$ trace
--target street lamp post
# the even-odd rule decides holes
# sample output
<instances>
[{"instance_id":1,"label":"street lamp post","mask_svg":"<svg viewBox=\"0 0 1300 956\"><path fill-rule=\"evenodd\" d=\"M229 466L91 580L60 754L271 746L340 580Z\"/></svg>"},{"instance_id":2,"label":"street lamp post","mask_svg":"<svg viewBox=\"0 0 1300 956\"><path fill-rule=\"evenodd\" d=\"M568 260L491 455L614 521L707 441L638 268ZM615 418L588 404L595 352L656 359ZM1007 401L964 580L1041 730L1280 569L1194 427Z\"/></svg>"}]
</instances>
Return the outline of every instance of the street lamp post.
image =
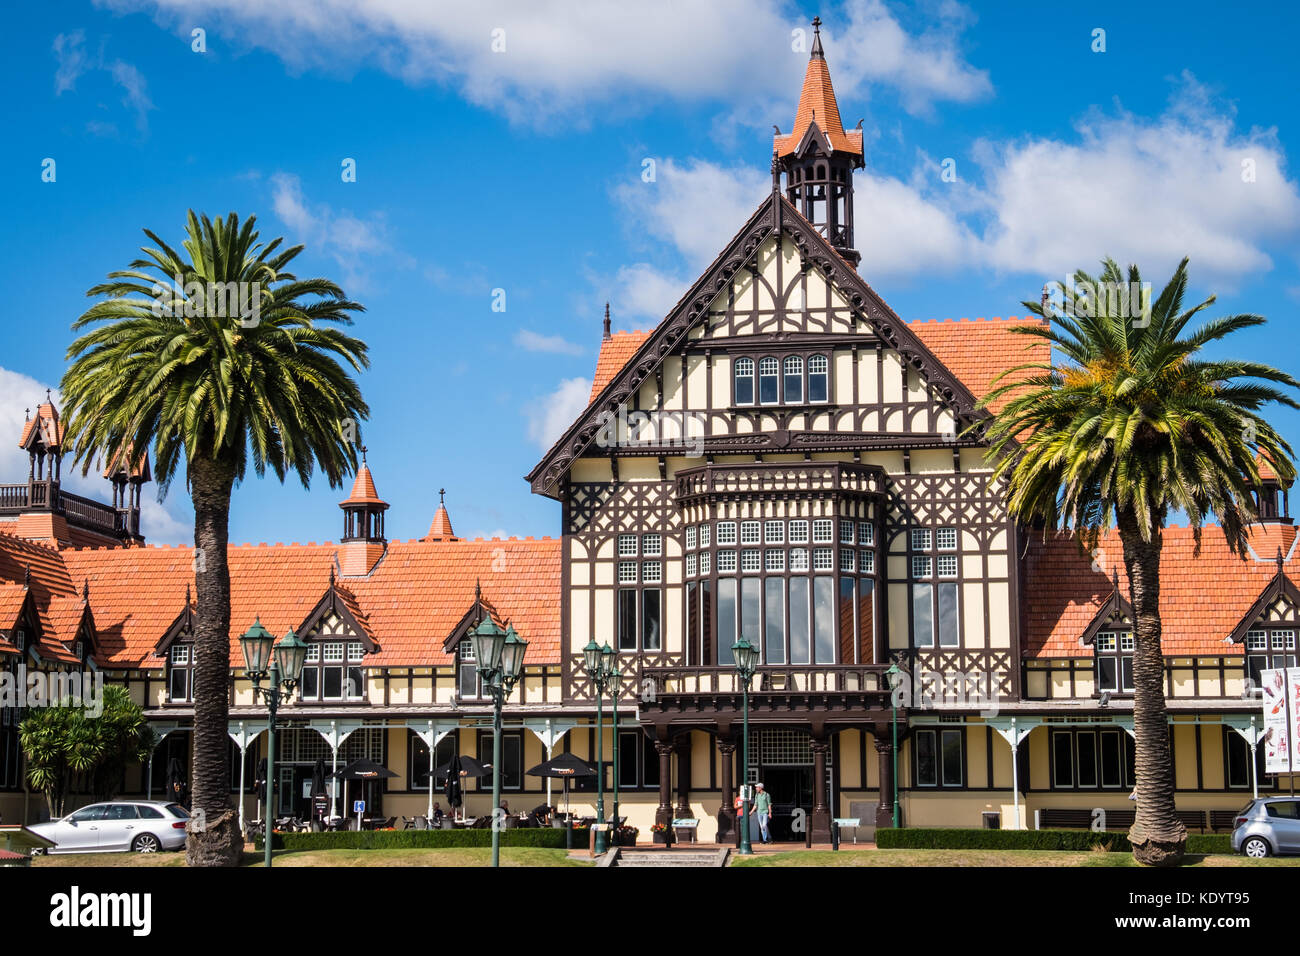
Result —
<instances>
[{"instance_id":1,"label":"street lamp post","mask_svg":"<svg viewBox=\"0 0 1300 956\"><path fill-rule=\"evenodd\" d=\"M471 632L478 674L491 693L494 706L493 731L492 867L499 867L500 845L500 832L504 822L500 809L502 743L502 709L504 703L522 674L523 660L528 643L519 637L510 624L505 631L496 626L488 616Z\"/></svg>"},{"instance_id":2,"label":"street lamp post","mask_svg":"<svg viewBox=\"0 0 1300 956\"><path fill-rule=\"evenodd\" d=\"M756 670L760 650L743 637L738 639L732 647L736 670L742 685L743 701L742 779L741 784L742 802L741 839L739 851L740 855L751 855L752 851L749 829L749 812L750 802L747 798L748 778L749 708L748 694L752 678Z\"/></svg>"},{"instance_id":3,"label":"street lamp post","mask_svg":"<svg viewBox=\"0 0 1300 956\"><path fill-rule=\"evenodd\" d=\"M584 669L594 684L597 700L597 742L596 747L597 791L597 824L594 840L594 849L597 854L604 854L608 848L605 830L603 751L603 699L611 677L614 652L607 642L603 649L592 638L584 648Z\"/></svg>"},{"instance_id":4,"label":"street lamp post","mask_svg":"<svg viewBox=\"0 0 1300 956\"><path fill-rule=\"evenodd\" d=\"M272 866L273 827L275 796L275 737L277 713L281 704L289 700L298 684L309 645L298 638L292 629L276 646L274 638L260 623L260 617L240 639L246 666L246 673L253 685L254 699L261 697L266 703L268 710L267 794L263 825L264 833L264 863L267 868ZM268 681L267 686L262 686L262 681Z\"/></svg>"},{"instance_id":5,"label":"street lamp post","mask_svg":"<svg viewBox=\"0 0 1300 956\"><path fill-rule=\"evenodd\" d=\"M613 812L612 816L613 834L617 837L620 816L619 811L620 763L619 720L618 707L621 694L622 672L617 655L606 645L610 653L607 663L607 670L609 677L612 702L613 783Z\"/></svg>"},{"instance_id":6,"label":"street lamp post","mask_svg":"<svg viewBox=\"0 0 1300 956\"><path fill-rule=\"evenodd\" d=\"M893 783L892 816L893 828L898 829L900 825L900 810L898 800L898 735L897 712L897 695L895 691L899 675L902 673L895 660L885 674L890 678L891 704Z\"/></svg>"}]
</instances>

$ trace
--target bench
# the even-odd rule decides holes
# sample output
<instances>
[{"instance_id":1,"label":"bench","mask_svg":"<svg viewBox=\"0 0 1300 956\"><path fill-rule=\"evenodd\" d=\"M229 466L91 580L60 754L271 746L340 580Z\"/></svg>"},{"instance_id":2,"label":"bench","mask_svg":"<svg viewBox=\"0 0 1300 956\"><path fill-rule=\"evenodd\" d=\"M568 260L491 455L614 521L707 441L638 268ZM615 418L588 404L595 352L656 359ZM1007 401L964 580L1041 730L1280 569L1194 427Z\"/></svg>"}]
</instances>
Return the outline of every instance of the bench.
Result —
<instances>
[{"instance_id":1,"label":"bench","mask_svg":"<svg viewBox=\"0 0 1300 956\"><path fill-rule=\"evenodd\" d=\"M1094 825L1094 809L1070 809L1048 808L1038 811L1039 825L1045 829L1092 829ZM1128 809L1112 809L1104 809L1103 830L1121 830L1131 827L1135 818L1135 811Z\"/></svg>"},{"instance_id":2,"label":"bench","mask_svg":"<svg viewBox=\"0 0 1300 956\"><path fill-rule=\"evenodd\" d=\"M696 842L696 835L699 823L699 820L692 818L678 818L671 821L675 836L677 842ZM686 831L684 837L682 831Z\"/></svg>"},{"instance_id":3,"label":"bench","mask_svg":"<svg viewBox=\"0 0 1300 956\"><path fill-rule=\"evenodd\" d=\"M1231 832L1234 828L1234 822L1241 810L1209 810L1209 825L1211 832Z\"/></svg>"},{"instance_id":4,"label":"bench","mask_svg":"<svg viewBox=\"0 0 1300 956\"><path fill-rule=\"evenodd\" d=\"M1062 809L1050 808L1039 810L1039 825L1045 829L1061 828L1070 829L1092 829L1094 825L1094 809ZM1127 830L1135 822L1136 811L1131 809L1103 809L1102 829L1109 831ZM1205 831L1206 823L1205 811L1197 810L1177 810L1175 814L1188 830Z\"/></svg>"}]
</instances>

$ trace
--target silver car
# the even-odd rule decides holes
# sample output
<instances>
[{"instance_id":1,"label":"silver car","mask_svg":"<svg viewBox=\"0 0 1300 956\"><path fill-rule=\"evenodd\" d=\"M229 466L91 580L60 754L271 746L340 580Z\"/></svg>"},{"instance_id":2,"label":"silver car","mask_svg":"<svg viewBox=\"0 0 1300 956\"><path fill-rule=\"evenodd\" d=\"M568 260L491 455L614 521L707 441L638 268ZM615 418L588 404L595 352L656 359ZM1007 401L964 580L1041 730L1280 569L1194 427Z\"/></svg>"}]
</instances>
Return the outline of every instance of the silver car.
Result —
<instances>
[{"instance_id":1,"label":"silver car","mask_svg":"<svg viewBox=\"0 0 1300 956\"><path fill-rule=\"evenodd\" d=\"M188 811L180 804L158 801L139 801L133 800L92 804L75 811L60 820L31 825L29 829L56 843L49 853L136 852L151 852L180 849L185 845Z\"/></svg>"},{"instance_id":2,"label":"silver car","mask_svg":"<svg viewBox=\"0 0 1300 956\"><path fill-rule=\"evenodd\" d=\"M1235 817L1232 838L1232 849L1250 857L1261 858L1276 854L1300 854L1300 799L1292 797L1255 799Z\"/></svg>"}]
</instances>

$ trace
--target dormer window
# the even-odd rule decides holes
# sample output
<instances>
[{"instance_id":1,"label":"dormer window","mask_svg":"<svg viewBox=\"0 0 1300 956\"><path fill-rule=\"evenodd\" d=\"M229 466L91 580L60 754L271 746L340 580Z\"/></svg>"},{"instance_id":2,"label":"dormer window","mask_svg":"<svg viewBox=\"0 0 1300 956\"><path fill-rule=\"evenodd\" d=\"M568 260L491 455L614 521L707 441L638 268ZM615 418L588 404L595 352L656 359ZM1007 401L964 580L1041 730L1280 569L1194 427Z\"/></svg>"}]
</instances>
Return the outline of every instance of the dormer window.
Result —
<instances>
[{"instance_id":1,"label":"dormer window","mask_svg":"<svg viewBox=\"0 0 1300 956\"><path fill-rule=\"evenodd\" d=\"M359 664L365 654L362 642L327 641L310 641L300 681L300 699L305 702L324 702L357 701L365 699L364 674Z\"/></svg>"},{"instance_id":2,"label":"dormer window","mask_svg":"<svg viewBox=\"0 0 1300 956\"><path fill-rule=\"evenodd\" d=\"M482 697L473 643L469 638L463 638L457 646L457 693L461 699Z\"/></svg>"},{"instance_id":3,"label":"dormer window","mask_svg":"<svg viewBox=\"0 0 1300 956\"><path fill-rule=\"evenodd\" d=\"M173 644L168 655L168 700L172 703L189 703L193 700L194 672L196 658L192 644L179 642Z\"/></svg>"},{"instance_id":4,"label":"dormer window","mask_svg":"<svg viewBox=\"0 0 1300 956\"><path fill-rule=\"evenodd\" d=\"M1128 694L1134 692L1133 666L1134 636L1131 632L1100 632L1094 639L1093 646L1096 669L1097 690L1103 692Z\"/></svg>"},{"instance_id":5,"label":"dormer window","mask_svg":"<svg viewBox=\"0 0 1300 956\"><path fill-rule=\"evenodd\" d=\"M1293 628L1251 629L1246 635L1247 675L1256 688L1262 684L1261 671L1265 669L1279 669L1297 666L1296 641L1296 633Z\"/></svg>"}]
</instances>

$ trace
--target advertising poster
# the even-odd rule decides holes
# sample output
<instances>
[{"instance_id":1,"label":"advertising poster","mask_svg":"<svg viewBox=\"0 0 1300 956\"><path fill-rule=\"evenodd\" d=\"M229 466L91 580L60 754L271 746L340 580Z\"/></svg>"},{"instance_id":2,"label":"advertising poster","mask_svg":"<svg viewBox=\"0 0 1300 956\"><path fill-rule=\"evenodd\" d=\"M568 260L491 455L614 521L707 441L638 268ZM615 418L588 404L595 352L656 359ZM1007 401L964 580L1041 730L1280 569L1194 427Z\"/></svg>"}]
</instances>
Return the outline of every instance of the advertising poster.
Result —
<instances>
[{"instance_id":1,"label":"advertising poster","mask_svg":"<svg viewBox=\"0 0 1300 956\"><path fill-rule=\"evenodd\" d=\"M1287 773L1291 772L1291 714L1288 707L1289 690L1286 669L1267 669L1261 671L1263 714L1265 737L1265 773ZM1292 673L1299 673L1295 668Z\"/></svg>"}]
</instances>

